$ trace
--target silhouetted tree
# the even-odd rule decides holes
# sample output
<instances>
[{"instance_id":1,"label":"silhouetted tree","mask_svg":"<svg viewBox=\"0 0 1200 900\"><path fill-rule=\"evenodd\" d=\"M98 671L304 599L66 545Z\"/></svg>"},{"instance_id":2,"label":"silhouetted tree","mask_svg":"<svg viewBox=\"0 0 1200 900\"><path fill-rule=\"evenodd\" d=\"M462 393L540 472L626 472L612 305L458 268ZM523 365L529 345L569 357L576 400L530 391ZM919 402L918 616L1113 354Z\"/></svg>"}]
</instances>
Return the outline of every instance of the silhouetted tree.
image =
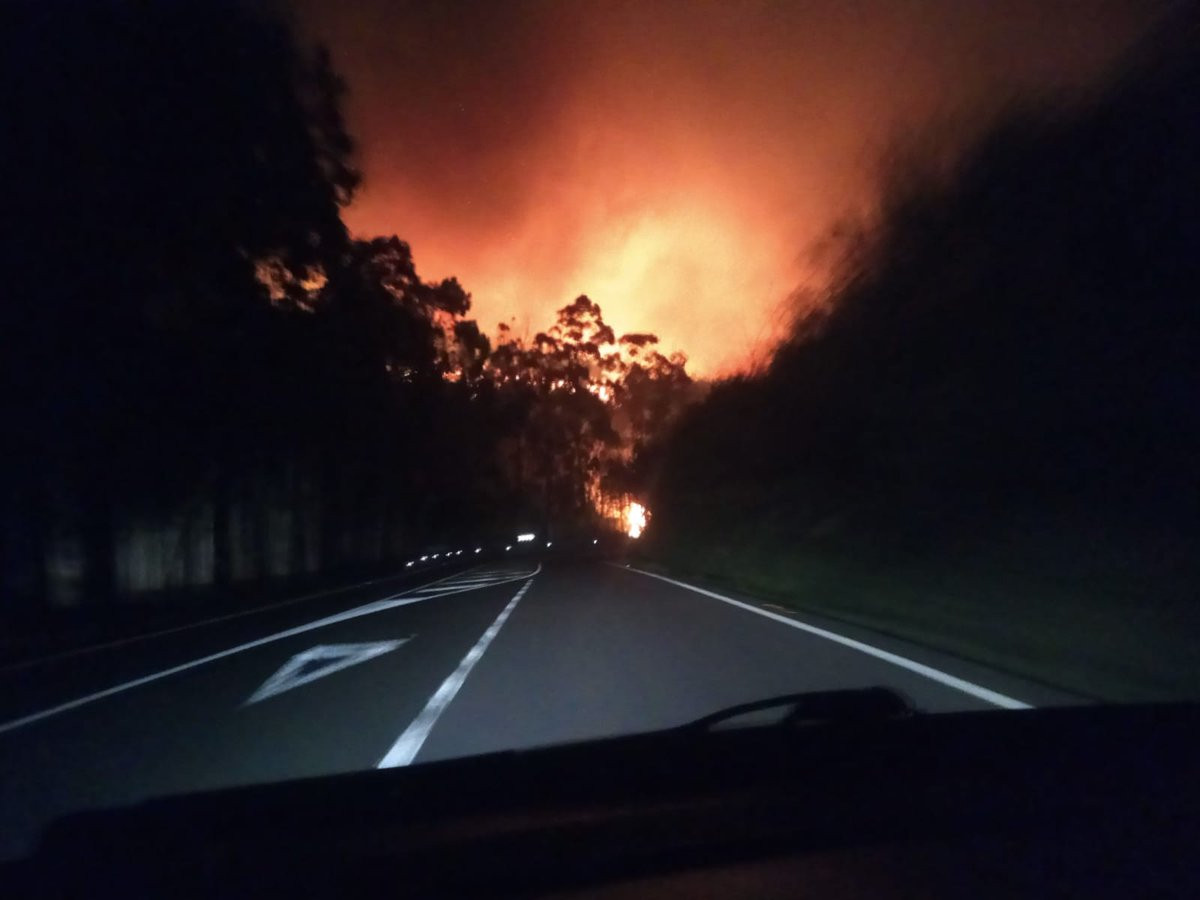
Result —
<instances>
[{"instance_id":1,"label":"silhouetted tree","mask_svg":"<svg viewBox=\"0 0 1200 900\"><path fill-rule=\"evenodd\" d=\"M582 295L558 311L554 325L529 341L513 338L505 329L488 365L498 385L521 410L522 427L502 445L511 479L540 500L540 515L563 525L584 523L594 519L606 491L614 496L631 492L642 482L633 476L631 465L647 439L665 429L689 400L692 386L682 355L667 358L650 348L658 341L654 335L626 335L618 341L597 303Z\"/></svg>"},{"instance_id":2,"label":"silhouetted tree","mask_svg":"<svg viewBox=\"0 0 1200 900\"><path fill-rule=\"evenodd\" d=\"M0 582L6 600L103 603L125 588L202 585L378 564L427 544L506 525L524 509L561 522L588 517L604 471L633 458L633 446L664 408L672 385L687 384L682 362L650 351L650 336L630 336L619 348L597 305L582 297L562 310L552 329L527 343L502 336L496 349L468 316L472 298L456 280L422 281L409 246L395 236L351 240L339 215L358 183L339 106L343 89L323 49L303 46L269 4L228 0L99 0L74 6L17 2L0 10L10 45L0 64L5 215L20 228L2 246L7 289L0 303L0 415L5 426L0 482ZM80 548L82 581L69 562ZM158 575L141 573L155 559Z\"/></svg>"},{"instance_id":3,"label":"silhouetted tree","mask_svg":"<svg viewBox=\"0 0 1200 900\"><path fill-rule=\"evenodd\" d=\"M198 484L215 485L218 496L234 488L239 472L261 461L280 386L262 364L272 351L273 308L255 267L266 258L297 281L344 252L345 232L338 213L357 183L337 105L341 88L324 54L299 48L286 25L249 3L111 2L83 4L5 4L4 94L5 216L21 225L3 249L9 284L0 318L4 341L4 419L16 445L5 468L6 498L21 484L36 485L11 512L82 536L87 597L97 599L114 595L114 542L125 511L173 506L194 495ZM215 537L219 561L226 551L219 510ZM18 568L42 571L46 561L28 558Z\"/></svg>"}]
</instances>

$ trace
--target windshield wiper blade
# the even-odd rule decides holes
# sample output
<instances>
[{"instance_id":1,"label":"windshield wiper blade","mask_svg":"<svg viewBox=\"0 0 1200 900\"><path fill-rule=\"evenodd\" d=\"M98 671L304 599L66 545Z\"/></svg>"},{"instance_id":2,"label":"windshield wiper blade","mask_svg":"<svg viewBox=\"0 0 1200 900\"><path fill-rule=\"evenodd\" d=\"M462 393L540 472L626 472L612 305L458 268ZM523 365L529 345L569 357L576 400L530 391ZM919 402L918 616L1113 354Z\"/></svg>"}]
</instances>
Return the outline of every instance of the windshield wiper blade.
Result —
<instances>
[{"instance_id":1,"label":"windshield wiper blade","mask_svg":"<svg viewBox=\"0 0 1200 900\"><path fill-rule=\"evenodd\" d=\"M910 717L917 711L903 695L889 688L871 688L788 694L726 708L682 726L682 730L692 732L707 732L722 727L737 727L736 720L746 719L746 726L766 723L776 728L792 728L821 725L874 723ZM776 711L776 716L754 715Z\"/></svg>"}]
</instances>

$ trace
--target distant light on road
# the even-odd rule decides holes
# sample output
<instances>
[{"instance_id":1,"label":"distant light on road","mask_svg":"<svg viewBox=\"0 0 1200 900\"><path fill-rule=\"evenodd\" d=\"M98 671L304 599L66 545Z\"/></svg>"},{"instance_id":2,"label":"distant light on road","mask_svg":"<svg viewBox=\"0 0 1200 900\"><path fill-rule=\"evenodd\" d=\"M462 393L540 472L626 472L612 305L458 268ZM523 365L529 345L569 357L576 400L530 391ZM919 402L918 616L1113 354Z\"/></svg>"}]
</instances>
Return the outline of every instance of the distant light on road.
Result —
<instances>
[{"instance_id":1,"label":"distant light on road","mask_svg":"<svg viewBox=\"0 0 1200 900\"><path fill-rule=\"evenodd\" d=\"M427 556L422 556L421 558L420 556L420 561L426 561L430 558Z\"/></svg>"},{"instance_id":2,"label":"distant light on road","mask_svg":"<svg viewBox=\"0 0 1200 900\"><path fill-rule=\"evenodd\" d=\"M552 546L552 542L548 541L546 544L546 547L549 548Z\"/></svg>"},{"instance_id":3,"label":"distant light on road","mask_svg":"<svg viewBox=\"0 0 1200 900\"><path fill-rule=\"evenodd\" d=\"M511 551L512 547L512 545L507 545L505 548L506 551Z\"/></svg>"},{"instance_id":4,"label":"distant light on road","mask_svg":"<svg viewBox=\"0 0 1200 900\"><path fill-rule=\"evenodd\" d=\"M434 559L438 559L440 555L436 553L432 555L433 560Z\"/></svg>"},{"instance_id":5,"label":"distant light on road","mask_svg":"<svg viewBox=\"0 0 1200 900\"><path fill-rule=\"evenodd\" d=\"M480 553L482 548L477 547L474 551L476 554Z\"/></svg>"},{"instance_id":6,"label":"distant light on road","mask_svg":"<svg viewBox=\"0 0 1200 900\"><path fill-rule=\"evenodd\" d=\"M532 542L535 538L535 533L522 533L517 536L517 542Z\"/></svg>"},{"instance_id":7,"label":"distant light on road","mask_svg":"<svg viewBox=\"0 0 1200 900\"><path fill-rule=\"evenodd\" d=\"M598 543L598 539L593 539L593 545L594 545Z\"/></svg>"},{"instance_id":8,"label":"distant light on road","mask_svg":"<svg viewBox=\"0 0 1200 900\"><path fill-rule=\"evenodd\" d=\"M409 561L406 563L406 567L411 567L415 564L414 563L413 561Z\"/></svg>"}]
</instances>

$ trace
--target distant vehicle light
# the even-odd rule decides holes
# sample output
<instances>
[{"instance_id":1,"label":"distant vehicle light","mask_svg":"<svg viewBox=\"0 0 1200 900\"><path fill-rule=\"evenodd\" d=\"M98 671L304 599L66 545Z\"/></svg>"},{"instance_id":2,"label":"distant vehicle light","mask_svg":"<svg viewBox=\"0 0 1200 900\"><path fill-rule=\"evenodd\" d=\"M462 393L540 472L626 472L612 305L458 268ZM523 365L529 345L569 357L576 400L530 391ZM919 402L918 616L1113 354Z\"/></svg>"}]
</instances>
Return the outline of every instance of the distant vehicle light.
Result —
<instances>
[{"instance_id":1,"label":"distant vehicle light","mask_svg":"<svg viewBox=\"0 0 1200 900\"><path fill-rule=\"evenodd\" d=\"M433 560L434 559L438 559L440 555L436 553L432 555Z\"/></svg>"},{"instance_id":2,"label":"distant vehicle light","mask_svg":"<svg viewBox=\"0 0 1200 900\"><path fill-rule=\"evenodd\" d=\"M480 553L482 548L478 548L477 546L473 552L477 554Z\"/></svg>"},{"instance_id":3,"label":"distant vehicle light","mask_svg":"<svg viewBox=\"0 0 1200 900\"><path fill-rule=\"evenodd\" d=\"M549 548L552 546L552 542L548 541L546 544L546 547Z\"/></svg>"},{"instance_id":4,"label":"distant vehicle light","mask_svg":"<svg viewBox=\"0 0 1200 900\"><path fill-rule=\"evenodd\" d=\"M594 545L598 543L598 539L593 539L593 545Z\"/></svg>"},{"instance_id":5,"label":"distant vehicle light","mask_svg":"<svg viewBox=\"0 0 1200 900\"><path fill-rule=\"evenodd\" d=\"M522 533L517 536L517 542L532 542L535 538L535 533Z\"/></svg>"},{"instance_id":6,"label":"distant vehicle light","mask_svg":"<svg viewBox=\"0 0 1200 900\"><path fill-rule=\"evenodd\" d=\"M510 551L512 549L512 545L507 545L505 548L506 551Z\"/></svg>"},{"instance_id":7,"label":"distant vehicle light","mask_svg":"<svg viewBox=\"0 0 1200 900\"><path fill-rule=\"evenodd\" d=\"M420 556L420 561L426 561L430 558L427 556L422 556L421 558Z\"/></svg>"},{"instance_id":8,"label":"distant vehicle light","mask_svg":"<svg viewBox=\"0 0 1200 900\"><path fill-rule=\"evenodd\" d=\"M414 563L413 561L409 561L406 563L406 567L411 567L415 564Z\"/></svg>"}]
</instances>

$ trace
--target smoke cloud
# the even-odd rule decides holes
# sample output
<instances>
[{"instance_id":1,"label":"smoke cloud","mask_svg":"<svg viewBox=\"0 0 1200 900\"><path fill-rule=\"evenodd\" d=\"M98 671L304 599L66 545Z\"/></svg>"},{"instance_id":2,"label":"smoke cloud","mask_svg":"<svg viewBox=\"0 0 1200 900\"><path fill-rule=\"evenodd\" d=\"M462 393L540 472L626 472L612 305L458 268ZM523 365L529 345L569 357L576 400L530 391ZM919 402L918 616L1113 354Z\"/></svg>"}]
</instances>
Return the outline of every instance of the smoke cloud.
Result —
<instances>
[{"instance_id":1,"label":"smoke cloud","mask_svg":"<svg viewBox=\"0 0 1200 900\"><path fill-rule=\"evenodd\" d=\"M891 138L949 113L962 123L979 123L1012 94L1070 89L1094 81L1164 8L1129 2L964 2L957 0L794 2L655 2L397 3L306 0L297 4L298 21L309 35L328 44L350 88L347 110L366 181L346 217L357 234L395 233L410 241L423 277L458 276L474 297L474 314L489 331L501 319L534 331L548 325L555 309L584 292L598 302L617 331L656 331L667 349L683 349L701 374L727 373L749 364L779 330L784 299L811 275L806 251L842 213L870 204L872 160Z\"/></svg>"}]
</instances>

